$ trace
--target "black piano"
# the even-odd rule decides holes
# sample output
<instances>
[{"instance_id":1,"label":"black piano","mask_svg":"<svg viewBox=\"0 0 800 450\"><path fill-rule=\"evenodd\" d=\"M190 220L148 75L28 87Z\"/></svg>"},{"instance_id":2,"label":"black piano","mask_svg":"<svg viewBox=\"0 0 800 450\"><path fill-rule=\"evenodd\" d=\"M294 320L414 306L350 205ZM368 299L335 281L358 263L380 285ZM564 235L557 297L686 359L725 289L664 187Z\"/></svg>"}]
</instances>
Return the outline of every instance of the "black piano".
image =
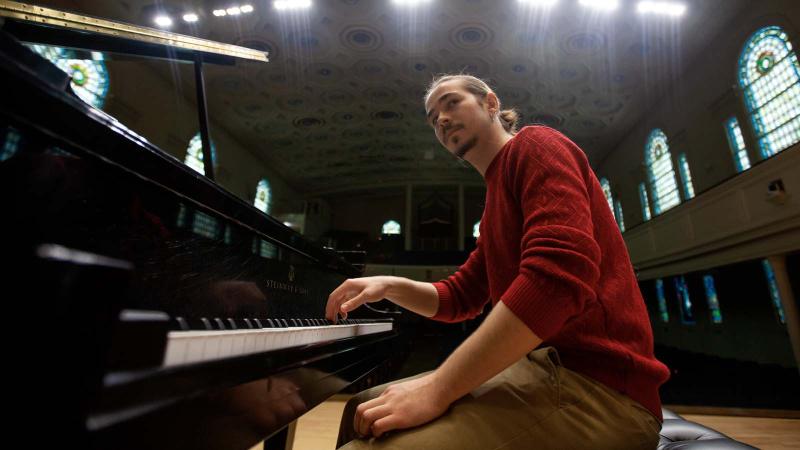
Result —
<instances>
[{"instance_id":1,"label":"black piano","mask_svg":"<svg viewBox=\"0 0 800 450\"><path fill-rule=\"evenodd\" d=\"M356 382L363 386L377 382L400 345L392 321L377 317L350 318L334 325L323 319L327 295L347 277L359 276L360 271L333 251L318 246L154 146L102 111L92 108L70 92L68 76L18 41L18 37L53 31L10 21L0 31L0 178L4 267L1 283L11 344L6 365L12 364L14 383L5 386L20 398L7 405L20 428L10 432L41 444L44 439L69 448L125 449L247 449L270 437L267 448L280 448L290 423L314 406Z\"/></svg>"}]
</instances>

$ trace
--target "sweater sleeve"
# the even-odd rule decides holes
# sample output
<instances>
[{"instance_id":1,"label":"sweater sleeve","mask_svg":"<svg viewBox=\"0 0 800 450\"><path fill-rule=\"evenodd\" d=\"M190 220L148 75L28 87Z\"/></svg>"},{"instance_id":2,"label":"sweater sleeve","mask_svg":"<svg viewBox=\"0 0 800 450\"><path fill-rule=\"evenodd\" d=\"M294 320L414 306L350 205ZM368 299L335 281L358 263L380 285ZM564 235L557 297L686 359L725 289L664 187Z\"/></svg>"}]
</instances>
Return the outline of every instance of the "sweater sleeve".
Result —
<instances>
[{"instance_id":1,"label":"sweater sleeve","mask_svg":"<svg viewBox=\"0 0 800 450\"><path fill-rule=\"evenodd\" d=\"M485 262L481 242L482 238L478 237L476 248L471 253L466 262L460 267L456 273L445 279L433 284L437 291L439 298L439 306L437 312L431 319L444 322L457 322L473 318L481 313L484 305L489 301L488 294L488 283Z\"/></svg>"},{"instance_id":2,"label":"sweater sleeve","mask_svg":"<svg viewBox=\"0 0 800 450\"><path fill-rule=\"evenodd\" d=\"M505 182L521 206L523 218L519 272L500 300L519 317L537 336L545 341L557 334L566 322L580 313L586 302L596 298L596 289L600 274L601 251L594 237L588 182L591 169L583 152L563 134L546 127L532 127L531 131L520 137L525 140L509 155Z\"/></svg>"}]
</instances>

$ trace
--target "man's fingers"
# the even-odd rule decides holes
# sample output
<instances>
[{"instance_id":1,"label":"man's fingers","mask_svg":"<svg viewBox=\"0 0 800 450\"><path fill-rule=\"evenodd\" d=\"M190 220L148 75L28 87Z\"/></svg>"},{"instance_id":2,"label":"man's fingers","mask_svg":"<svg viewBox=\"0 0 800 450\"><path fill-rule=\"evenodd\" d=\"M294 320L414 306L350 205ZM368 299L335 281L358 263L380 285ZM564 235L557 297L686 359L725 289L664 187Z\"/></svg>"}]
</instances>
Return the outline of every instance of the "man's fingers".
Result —
<instances>
[{"instance_id":1,"label":"man's fingers","mask_svg":"<svg viewBox=\"0 0 800 450\"><path fill-rule=\"evenodd\" d=\"M377 420L373 422L371 431L373 436L378 437L391 430L397 429L401 427L400 418L396 415L391 414Z\"/></svg>"},{"instance_id":2,"label":"man's fingers","mask_svg":"<svg viewBox=\"0 0 800 450\"><path fill-rule=\"evenodd\" d=\"M341 313L346 313L356 308L367 301L367 295L366 291L363 291L355 297L351 299L344 302L340 307Z\"/></svg>"},{"instance_id":3,"label":"man's fingers","mask_svg":"<svg viewBox=\"0 0 800 450\"><path fill-rule=\"evenodd\" d=\"M366 410L361 416L361 419L359 423L358 433L364 436L367 436L371 434L371 427L373 422L386 416L391 413L390 407L387 405L381 405Z\"/></svg>"},{"instance_id":4,"label":"man's fingers","mask_svg":"<svg viewBox=\"0 0 800 450\"><path fill-rule=\"evenodd\" d=\"M363 418L363 414L369 409L383 405L385 402L385 398L378 397L362 403L358 405L355 412L355 416L353 422L354 429L357 433L361 433L361 422ZM368 435L368 430L367 433L363 433L364 435Z\"/></svg>"}]
</instances>

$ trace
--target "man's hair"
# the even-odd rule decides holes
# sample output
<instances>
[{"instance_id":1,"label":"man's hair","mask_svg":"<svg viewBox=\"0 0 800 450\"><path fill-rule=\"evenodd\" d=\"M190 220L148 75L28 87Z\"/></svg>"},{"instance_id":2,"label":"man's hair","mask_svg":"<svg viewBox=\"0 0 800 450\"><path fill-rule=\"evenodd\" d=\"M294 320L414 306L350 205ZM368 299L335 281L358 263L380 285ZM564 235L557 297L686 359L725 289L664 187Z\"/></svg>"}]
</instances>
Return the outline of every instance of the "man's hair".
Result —
<instances>
[{"instance_id":1,"label":"man's hair","mask_svg":"<svg viewBox=\"0 0 800 450\"><path fill-rule=\"evenodd\" d=\"M482 102L490 92L494 92L486 82L481 79L471 75L463 74L443 74L434 77L426 92L424 99L425 103L429 100L430 94L442 83L453 80L460 80L465 89L477 97ZM500 110L498 117L505 130L512 135L517 133L519 114L513 109Z\"/></svg>"}]
</instances>

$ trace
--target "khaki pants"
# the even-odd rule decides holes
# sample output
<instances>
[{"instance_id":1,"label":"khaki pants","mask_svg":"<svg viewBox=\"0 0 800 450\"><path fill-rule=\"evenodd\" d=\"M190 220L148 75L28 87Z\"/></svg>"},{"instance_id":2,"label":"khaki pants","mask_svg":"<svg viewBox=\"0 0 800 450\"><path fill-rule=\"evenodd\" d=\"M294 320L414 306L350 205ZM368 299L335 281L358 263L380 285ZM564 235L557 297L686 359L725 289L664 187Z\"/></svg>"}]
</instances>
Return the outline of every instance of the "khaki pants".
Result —
<instances>
[{"instance_id":1,"label":"khaki pants","mask_svg":"<svg viewBox=\"0 0 800 450\"><path fill-rule=\"evenodd\" d=\"M387 386L405 380L400 380L364 391L353 397L346 405L341 424L338 445L347 450L365 449L396 450L430 450L560 449L657 449L661 424L649 411L631 399L591 379L563 367L554 348L548 347L532 351L528 355L453 404L443 416L427 424L406 430L395 430L380 438L357 439L353 426L353 417L358 404L378 396Z\"/></svg>"}]
</instances>

